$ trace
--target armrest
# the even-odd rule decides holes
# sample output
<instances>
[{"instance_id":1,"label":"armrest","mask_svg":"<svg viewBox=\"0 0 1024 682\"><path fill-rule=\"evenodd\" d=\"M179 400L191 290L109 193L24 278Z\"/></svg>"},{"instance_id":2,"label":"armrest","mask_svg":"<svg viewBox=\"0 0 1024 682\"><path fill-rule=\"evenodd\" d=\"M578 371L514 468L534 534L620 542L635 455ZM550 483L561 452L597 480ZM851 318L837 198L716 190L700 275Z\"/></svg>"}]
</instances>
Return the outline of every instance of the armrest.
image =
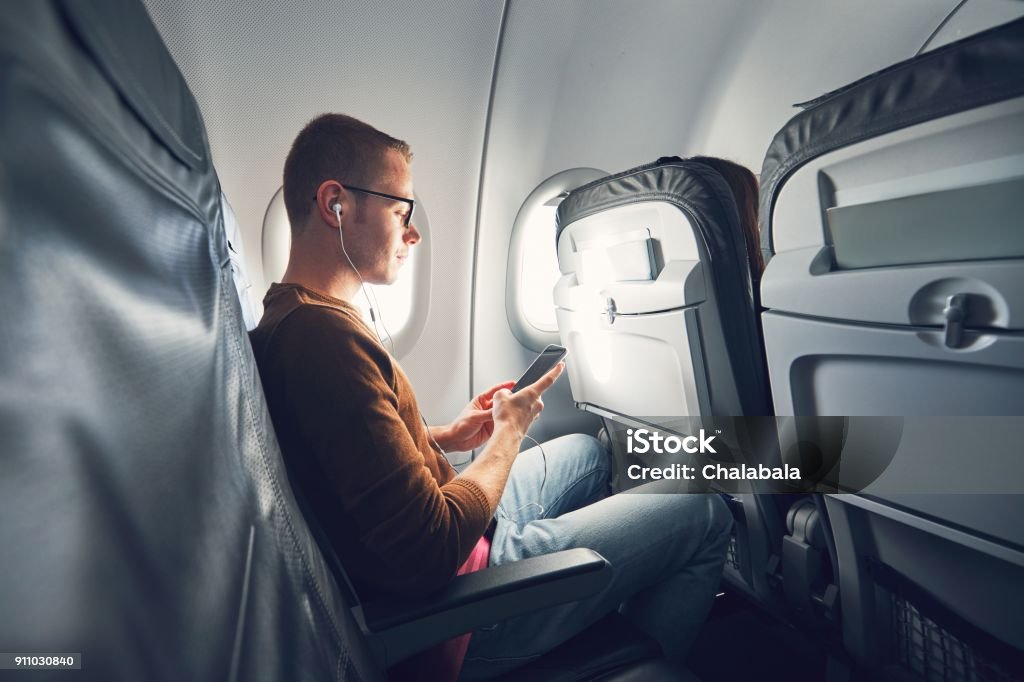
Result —
<instances>
[{"instance_id":1,"label":"armrest","mask_svg":"<svg viewBox=\"0 0 1024 682\"><path fill-rule=\"evenodd\" d=\"M544 608L589 597L601 591L613 579L610 564L600 555L590 549L572 549L486 569L457 577L442 591L416 599L399 601L390 599L361 605L353 609L353 613L373 646L381 649L389 666L436 643L471 631L478 627Z\"/></svg>"}]
</instances>

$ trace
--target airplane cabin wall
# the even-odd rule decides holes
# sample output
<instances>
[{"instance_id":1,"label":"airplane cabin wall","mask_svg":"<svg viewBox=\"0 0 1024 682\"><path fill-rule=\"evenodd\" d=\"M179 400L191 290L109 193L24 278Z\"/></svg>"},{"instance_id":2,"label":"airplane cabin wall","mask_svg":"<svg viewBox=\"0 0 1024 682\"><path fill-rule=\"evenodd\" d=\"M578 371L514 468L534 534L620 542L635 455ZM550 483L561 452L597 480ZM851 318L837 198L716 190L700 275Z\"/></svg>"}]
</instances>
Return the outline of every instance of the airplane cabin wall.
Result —
<instances>
[{"instance_id":1,"label":"airplane cabin wall","mask_svg":"<svg viewBox=\"0 0 1024 682\"><path fill-rule=\"evenodd\" d=\"M697 153L721 156L737 161L759 173L769 142L785 122L800 110L793 105L808 100L913 56L959 0L919 0L813 3L789 0L773 3L749 35L734 45L730 78L719 81L719 92L709 93L708 103L694 129L692 144Z\"/></svg>"},{"instance_id":2,"label":"airplane cabin wall","mask_svg":"<svg viewBox=\"0 0 1024 682\"><path fill-rule=\"evenodd\" d=\"M1004 24L1024 16L1024 3L1019 0L971 0L961 6L938 31L927 47L929 51L981 31Z\"/></svg>"}]
</instances>

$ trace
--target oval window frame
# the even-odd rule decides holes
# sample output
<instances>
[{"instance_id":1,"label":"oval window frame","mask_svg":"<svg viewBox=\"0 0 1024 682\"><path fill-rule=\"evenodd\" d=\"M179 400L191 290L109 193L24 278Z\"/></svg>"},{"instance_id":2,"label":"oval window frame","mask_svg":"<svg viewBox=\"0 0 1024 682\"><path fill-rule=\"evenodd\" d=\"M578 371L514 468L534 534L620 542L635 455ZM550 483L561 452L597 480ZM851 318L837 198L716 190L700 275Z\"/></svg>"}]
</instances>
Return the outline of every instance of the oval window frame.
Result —
<instances>
[{"instance_id":1,"label":"oval window frame","mask_svg":"<svg viewBox=\"0 0 1024 682\"><path fill-rule=\"evenodd\" d=\"M531 191L520 207L512 227L506 267L506 315L512 332L522 345L536 351L540 351L549 344L560 342L560 336L557 328L553 331L540 328L531 323L525 312L521 290L526 227L533 212L572 190L595 180L609 176L606 171L588 167L578 167L560 171L547 178Z\"/></svg>"}]
</instances>

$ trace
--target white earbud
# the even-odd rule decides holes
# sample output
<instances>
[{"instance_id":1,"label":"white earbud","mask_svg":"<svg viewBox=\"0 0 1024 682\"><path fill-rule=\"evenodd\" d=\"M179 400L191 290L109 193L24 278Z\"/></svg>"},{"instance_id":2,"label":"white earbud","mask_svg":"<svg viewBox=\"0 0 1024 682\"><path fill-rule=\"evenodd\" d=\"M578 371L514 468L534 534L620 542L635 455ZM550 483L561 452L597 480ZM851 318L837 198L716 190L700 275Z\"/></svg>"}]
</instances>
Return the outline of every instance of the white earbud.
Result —
<instances>
[{"instance_id":1,"label":"white earbud","mask_svg":"<svg viewBox=\"0 0 1024 682\"><path fill-rule=\"evenodd\" d=\"M340 223L341 204L336 202L331 207L331 209L335 214Z\"/></svg>"}]
</instances>

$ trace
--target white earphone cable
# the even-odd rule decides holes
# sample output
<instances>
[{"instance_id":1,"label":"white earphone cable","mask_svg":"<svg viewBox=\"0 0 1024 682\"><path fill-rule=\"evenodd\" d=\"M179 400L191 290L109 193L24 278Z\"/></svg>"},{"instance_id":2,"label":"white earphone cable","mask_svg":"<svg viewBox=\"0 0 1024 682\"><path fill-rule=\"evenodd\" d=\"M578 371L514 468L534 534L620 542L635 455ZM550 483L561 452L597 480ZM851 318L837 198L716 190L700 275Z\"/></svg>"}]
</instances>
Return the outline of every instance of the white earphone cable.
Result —
<instances>
[{"instance_id":1,"label":"white earphone cable","mask_svg":"<svg viewBox=\"0 0 1024 682\"><path fill-rule=\"evenodd\" d=\"M523 438L528 439L534 443L541 453L543 464L543 476L538 495L539 499L543 499L543 491L547 475L547 469L546 454L541 444L534 438L528 434L525 434ZM545 511L543 505L539 505L541 508L541 515L543 515Z\"/></svg>"},{"instance_id":2,"label":"white earphone cable","mask_svg":"<svg viewBox=\"0 0 1024 682\"><path fill-rule=\"evenodd\" d=\"M344 255L350 266L356 274L361 284L361 290L369 308L371 321L375 333L380 340L381 338L380 331L377 326L377 316L375 306L379 311L379 306L376 302L375 293L372 302L367 290L365 281L351 259L344 244L340 210L340 205L336 202L332 207L338 223L340 244ZM383 326L391 347L391 354L394 355L394 345L389 332L383 322L383 315L381 321Z\"/></svg>"}]
</instances>

